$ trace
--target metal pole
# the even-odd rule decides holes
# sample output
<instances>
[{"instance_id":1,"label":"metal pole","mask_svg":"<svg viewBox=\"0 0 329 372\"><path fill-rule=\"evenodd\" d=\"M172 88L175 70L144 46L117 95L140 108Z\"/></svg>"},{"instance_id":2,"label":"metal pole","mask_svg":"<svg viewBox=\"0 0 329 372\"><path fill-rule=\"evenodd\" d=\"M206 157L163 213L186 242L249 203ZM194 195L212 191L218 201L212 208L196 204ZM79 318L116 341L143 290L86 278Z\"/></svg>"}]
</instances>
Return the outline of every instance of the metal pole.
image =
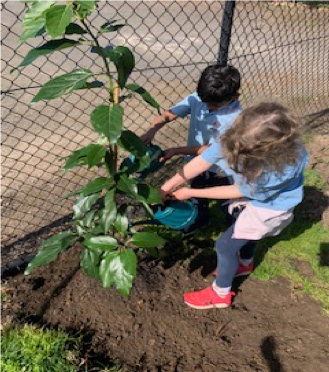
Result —
<instances>
[{"instance_id":1,"label":"metal pole","mask_svg":"<svg viewBox=\"0 0 329 372\"><path fill-rule=\"evenodd\" d=\"M233 20L235 5L236 1L226 1L225 4L221 28L220 43L218 59L218 64L222 66L227 66L228 55L230 43Z\"/></svg>"}]
</instances>

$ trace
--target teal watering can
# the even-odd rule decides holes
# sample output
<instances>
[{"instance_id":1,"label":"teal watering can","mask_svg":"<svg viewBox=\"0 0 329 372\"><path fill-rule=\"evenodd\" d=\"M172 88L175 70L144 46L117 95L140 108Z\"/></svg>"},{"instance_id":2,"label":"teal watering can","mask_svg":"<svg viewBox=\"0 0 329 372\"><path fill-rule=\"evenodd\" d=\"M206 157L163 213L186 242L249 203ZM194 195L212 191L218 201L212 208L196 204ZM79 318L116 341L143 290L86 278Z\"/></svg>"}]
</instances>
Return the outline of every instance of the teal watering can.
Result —
<instances>
[{"instance_id":1,"label":"teal watering can","mask_svg":"<svg viewBox=\"0 0 329 372\"><path fill-rule=\"evenodd\" d=\"M191 201L186 201L171 200L162 205L155 205L151 207L153 211L154 216L152 220L145 220L136 222L131 226L140 225L164 225L169 227L175 230L182 230L188 227L194 223L196 219L198 214L198 210L195 204Z\"/></svg>"},{"instance_id":2,"label":"teal watering can","mask_svg":"<svg viewBox=\"0 0 329 372\"><path fill-rule=\"evenodd\" d=\"M192 201L187 202L175 200L171 200L170 202L165 205L159 205L152 207L154 214L154 220L159 222L161 224L170 227L175 230L181 230L188 227L194 223L198 214L198 209Z\"/></svg>"}]
</instances>

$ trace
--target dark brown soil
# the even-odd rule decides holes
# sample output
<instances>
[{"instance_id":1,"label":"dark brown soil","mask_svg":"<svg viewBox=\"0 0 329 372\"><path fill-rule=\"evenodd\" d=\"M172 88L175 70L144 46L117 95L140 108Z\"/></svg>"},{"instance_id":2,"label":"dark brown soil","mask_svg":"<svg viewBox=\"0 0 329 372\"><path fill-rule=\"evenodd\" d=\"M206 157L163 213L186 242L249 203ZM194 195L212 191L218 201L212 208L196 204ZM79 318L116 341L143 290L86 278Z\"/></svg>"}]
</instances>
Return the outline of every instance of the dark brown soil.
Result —
<instances>
[{"instance_id":1,"label":"dark brown soil","mask_svg":"<svg viewBox=\"0 0 329 372\"><path fill-rule=\"evenodd\" d=\"M288 283L282 279L271 282L260 282L250 278L240 284L233 306L227 309L193 310L184 305L182 298L184 292L203 288L212 282L211 274L205 276L201 269L190 272L188 262L166 266L163 262L142 262L129 299L122 298L115 289L104 290L99 283L85 275L78 266L79 248L74 247L46 268L39 268L30 276L17 275L6 282L7 295L3 305L3 319L43 321L52 326L62 326L70 330L87 332L91 337L91 351L114 359L124 365L124 370L138 372L213 372L217 371L244 372L254 371L287 372L327 372L329 356L329 319L322 313L318 304L308 297L300 295L290 288Z\"/></svg>"}]
</instances>

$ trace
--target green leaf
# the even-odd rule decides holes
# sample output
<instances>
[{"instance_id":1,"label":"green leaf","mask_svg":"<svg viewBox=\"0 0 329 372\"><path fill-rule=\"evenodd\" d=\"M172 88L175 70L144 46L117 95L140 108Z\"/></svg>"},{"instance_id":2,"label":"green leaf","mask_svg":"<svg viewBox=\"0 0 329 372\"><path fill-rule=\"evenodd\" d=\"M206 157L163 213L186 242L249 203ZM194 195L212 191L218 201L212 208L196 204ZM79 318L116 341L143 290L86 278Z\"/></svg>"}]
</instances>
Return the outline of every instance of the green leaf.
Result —
<instances>
[{"instance_id":1,"label":"green leaf","mask_svg":"<svg viewBox=\"0 0 329 372\"><path fill-rule=\"evenodd\" d=\"M106 153L106 149L101 145L97 144L91 144L87 146L75 151L67 158L66 163L63 169L67 170L71 169L76 166L86 165L88 164L90 169L91 168L92 160L96 158L91 154L97 154L96 159L101 157L102 152L101 148L105 150ZM103 158L105 155L104 153ZM88 159L89 154L90 156ZM96 165L99 163L95 164Z\"/></svg>"},{"instance_id":2,"label":"green leaf","mask_svg":"<svg viewBox=\"0 0 329 372\"><path fill-rule=\"evenodd\" d=\"M125 174L121 175L119 180L117 183L117 188L124 193L129 195L133 197L136 197L138 191L137 184L136 180L132 178L128 178Z\"/></svg>"},{"instance_id":3,"label":"green leaf","mask_svg":"<svg viewBox=\"0 0 329 372\"><path fill-rule=\"evenodd\" d=\"M20 40L23 42L27 40L28 38L32 38L36 36L45 24L45 15L48 10L54 5L55 1L35 1L27 11L22 22L23 32L22 36Z\"/></svg>"},{"instance_id":4,"label":"green leaf","mask_svg":"<svg viewBox=\"0 0 329 372\"><path fill-rule=\"evenodd\" d=\"M121 135L118 141L118 145L130 153L134 154L137 158L140 158L148 154L148 149L144 142L139 138L136 134L129 130L124 130Z\"/></svg>"},{"instance_id":5,"label":"green leaf","mask_svg":"<svg viewBox=\"0 0 329 372\"><path fill-rule=\"evenodd\" d=\"M105 23L100 27L100 33L112 32L117 31L122 28L126 24L115 24L116 21L109 21Z\"/></svg>"},{"instance_id":6,"label":"green leaf","mask_svg":"<svg viewBox=\"0 0 329 372\"><path fill-rule=\"evenodd\" d=\"M96 2L95 0L93 1L84 0L80 1L73 1L73 3L80 6L82 10L92 11L95 7Z\"/></svg>"},{"instance_id":7,"label":"green leaf","mask_svg":"<svg viewBox=\"0 0 329 372\"><path fill-rule=\"evenodd\" d=\"M94 278L98 280L100 279L99 269L99 265L101 257L101 254L94 251L92 251L88 249L84 249L81 254L80 259L80 264L83 269L87 275Z\"/></svg>"},{"instance_id":8,"label":"green leaf","mask_svg":"<svg viewBox=\"0 0 329 372\"><path fill-rule=\"evenodd\" d=\"M80 88L81 89L88 89L99 88L104 86L104 83L100 81L95 81L91 82L86 82L85 85Z\"/></svg>"},{"instance_id":9,"label":"green leaf","mask_svg":"<svg viewBox=\"0 0 329 372\"><path fill-rule=\"evenodd\" d=\"M91 120L93 127L97 133L105 135L108 139L111 144L116 143L122 132L123 128L123 109L120 105L114 104L109 106L103 105L96 107L91 114Z\"/></svg>"},{"instance_id":10,"label":"green leaf","mask_svg":"<svg viewBox=\"0 0 329 372\"><path fill-rule=\"evenodd\" d=\"M89 153L87 155L87 160L88 168L90 168L96 165L98 165L105 156L106 152L106 147L105 149L102 145L94 144L93 145L90 149Z\"/></svg>"},{"instance_id":11,"label":"green leaf","mask_svg":"<svg viewBox=\"0 0 329 372\"><path fill-rule=\"evenodd\" d=\"M117 209L115 197L116 197L116 191L114 187L113 189L109 190L106 195L104 199L105 204L105 208L103 210L102 214L101 223L104 227L104 233L108 232L111 225L116 219L117 215Z\"/></svg>"},{"instance_id":12,"label":"green leaf","mask_svg":"<svg viewBox=\"0 0 329 372\"><path fill-rule=\"evenodd\" d=\"M132 287L132 282L135 276L136 276L137 260L135 253L130 249L126 249L120 253L116 252L111 252L101 261L100 268L100 274L103 285L105 288L109 288L114 282L118 292L127 297Z\"/></svg>"},{"instance_id":13,"label":"green leaf","mask_svg":"<svg viewBox=\"0 0 329 372\"><path fill-rule=\"evenodd\" d=\"M70 24L73 14L73 7L72 3L68 3L64 5L56 5L47 11L46 16L46 29L48 34L53 38L59 37L65 33L66 27Z\"/></svg>"},{"instance_id":14,"label":"green leaf","mask_svg":"<svg viewBox=\"0 0 329 372\"><path fill-rule=\"evenodd\" d=\"M34 103L44 99L49 100L57 98L63 95L68 94L77 89L81 88L92 75L92 71L85 69L77 69L67 74L59 76L47 82L40 90L37 95L33 98L32 103Z\"/></svg>"},{"instance_id":15,"label":"green leaf","mask_svg":"<svg viewBox=\"0 0 329 372\"><path fill-rule=\"evenodd\" d=\"M155 233L147 232L138 232L133 235L131 239L131 242L135 245L139 247L143 247L148 248L163 246L165 243L167 241L160 236Z\"/></svg>"},{"instance_id":16,"label":"green leaf","mask_svg":"<svg viewBox=\"0 0 329 372\"><path fill-rule=\"evenodd\" d=\"M100 195L100 193L99 193L88 196L84 196L80 195L77 199L76 203L73 206L73 219L76 220L81 219L86 213L90 211L91 207L95 204L98 199Z\"/></svg>"},{"instance_id":17,"label":"green leaf","mask_svg":"<svg viewBox=\"0 0 329 372\"><path fill-rule=\"evenodd\" d=\"M77 24L73 23L71 23L66 27L65 34L69 35L72 34L86 34L87 32L82 27Z\"/></svg>"},{"instance_id":18,"label":"green leaf","mask_svg":"<svg viewBox=\"0 0 329 372\"><path fill-rule=\"evenodd\" d=\"M139 201L142 197L148 204L161 204L163 203L160 191L156 188L146 184L141 183L139 184L138 185L138 191Z\"/></svg>"},{"instance_id":19,"label":"green leaf","mask_svg":"<svg viewBox=\"0 0 329 372\"><path fill-rule=\"evenodd\" d=\"M116 248L119 244L117 240L110 236L95 236L97 237L92 237L83 241L83 245L90 249L94 250L111 251Z\"/></svg>"},{"instance_id":20,"label":"green leaf","mask_svg":"<svg viewBox=\"0 0 329 372\"><path fill-rule=\"evenodd\" d=\"M125 87L126 82L132 71L135 66L135 60L134 56L130 50L130 49L124 46L118 46L113 50L107 51L107 54L112 62L115 64L117 70L118 76L118 83L121 89Z\"/></svg>"},{"instance_id":21,"label":"green leaf","mask_svg":"<svg viewBox=\"0 0 329 372\"><path fill-rule=\"evenodd\" d=\"M41 246L39 251L35 257L29 264L26 269L24 273L26 275L30 274L34 268L38 266L42 266L56 259L58 255L74 244L79 238L70 231L66 231L58 234L50 238L43 242Z\"/></svg>"},{"instance_id":22,"label":"green leaf","mask_svg":"<svg viewBox=\"0 0 329 372\"><path fill-rule=\"evenodd\" d=\"M148 153L148 148L140 138L134 133L129 130L122 131L122 133L117 143L121 147L130 153L131 153L138 159L133 165L129 158L122 163L122 170L123 172L126 168L130 173L133 172L141 171L149 165L150 161L150 157Z\"/></svg>"},{"instance_id":23,"label":"green leaf","mask_svg":"<svg viewBox=\"0 0 329 372\"><path fill-rule=\"evenodd\" d=\"M100 177L91 181L85 186L81 189L81 191L84 196L87 196L91 194L97 193L101 191L106 188L110 188L113 184L113 179L111 178L104 177Z\"/></svg>"},{"instance_id":24,"label":"green leaf","mask_svg":"<svg viewBox=\"0 0 329 372\"><path fill-rule=\"evenodd\" d=\"M116 167L115 161L114 154L111 148L110 150L106 152L105 159L105 164L109 174L112 175L115 173Z\"/></svg>"},{"instance_id":25,"label":"green leaf","mask_svg":"<svg viewBox=\"0 0 329 372\"><path fill-rule=\"evenodd\" d=\"M129 224L128 218L126 214L126 205L121 205L118 210L116 220L114 224L114 226L119 233L124 234L128 230Z\"/></svg>"},{"instance_id":26,"label":"green leaf","mask_svg":"<svg viewBox=\"0 0 329 372\"><path fill-rule=\"evenodd\" d=\"M11 72L21 67L27 66L37 59L38 57L46 55L51 53L55 51L59 51L69 47L71 47L82 44L78 41L73 40L62 38L64 39L50 41L39 47L34 49L30 50L24 59L18 67L12 69Z\"/></svg>"},{"instance_id":27,"label":"green leaf","mask_svg":"<svg viewBox=\"0 0 329 372\"><path fill-rule=\"evenodd\" d=\"M143 88L137 84L133 83L126 85L126 87L127 89L139 94L144 100L144 101L148 103L159 111L160 110L160 106L158 102Z\"/></svg>"},{"instance_id":28,"label":"green leaf","mask_svg":"<svg viewBox=\"0 0 329 372\"><path fill-rule=\"evenodd\" d=\"M81 221L82 225L87 228L93 227L92 226L94 221L95 213L96 215L96 210L90 210Z\"/></svg>"}]
</instances>

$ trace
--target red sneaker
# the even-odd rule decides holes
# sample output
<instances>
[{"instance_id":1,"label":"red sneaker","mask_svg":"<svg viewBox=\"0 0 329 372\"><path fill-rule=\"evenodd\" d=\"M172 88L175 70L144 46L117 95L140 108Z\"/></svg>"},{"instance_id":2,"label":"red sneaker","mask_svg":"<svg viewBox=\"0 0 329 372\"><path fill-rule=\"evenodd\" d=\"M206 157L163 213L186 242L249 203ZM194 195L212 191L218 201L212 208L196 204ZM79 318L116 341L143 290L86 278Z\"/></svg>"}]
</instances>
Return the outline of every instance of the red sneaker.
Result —
<instances>
[{"instance_id":1,"label":"red sneaker","mask_svg":"<svg viewBox=\"0 0 329 372\"><path fill-rule=\"evenodd\" d=\"M235 277L245 276L249 275L253 272L254 264L252 261L248 266L244 266L240 261L239 264L237 271L235 275ZM216 277L217 275L217 270L216 269L213 273Z\"/></svg>"},{"instance_id":2,"label":"red sneaker","mask_svg":"<svg viewBox=\"0 0 329 372\"><path fill-rule=\"evenodd\" d=\"M235 294L234 292L230 292L224 297L219 296L214 290L211 286L207 288L199 291L184 294L184 302L189 306L196 309L224 308L231 306L231 299Z\"/></svg>"}]
</instances>

